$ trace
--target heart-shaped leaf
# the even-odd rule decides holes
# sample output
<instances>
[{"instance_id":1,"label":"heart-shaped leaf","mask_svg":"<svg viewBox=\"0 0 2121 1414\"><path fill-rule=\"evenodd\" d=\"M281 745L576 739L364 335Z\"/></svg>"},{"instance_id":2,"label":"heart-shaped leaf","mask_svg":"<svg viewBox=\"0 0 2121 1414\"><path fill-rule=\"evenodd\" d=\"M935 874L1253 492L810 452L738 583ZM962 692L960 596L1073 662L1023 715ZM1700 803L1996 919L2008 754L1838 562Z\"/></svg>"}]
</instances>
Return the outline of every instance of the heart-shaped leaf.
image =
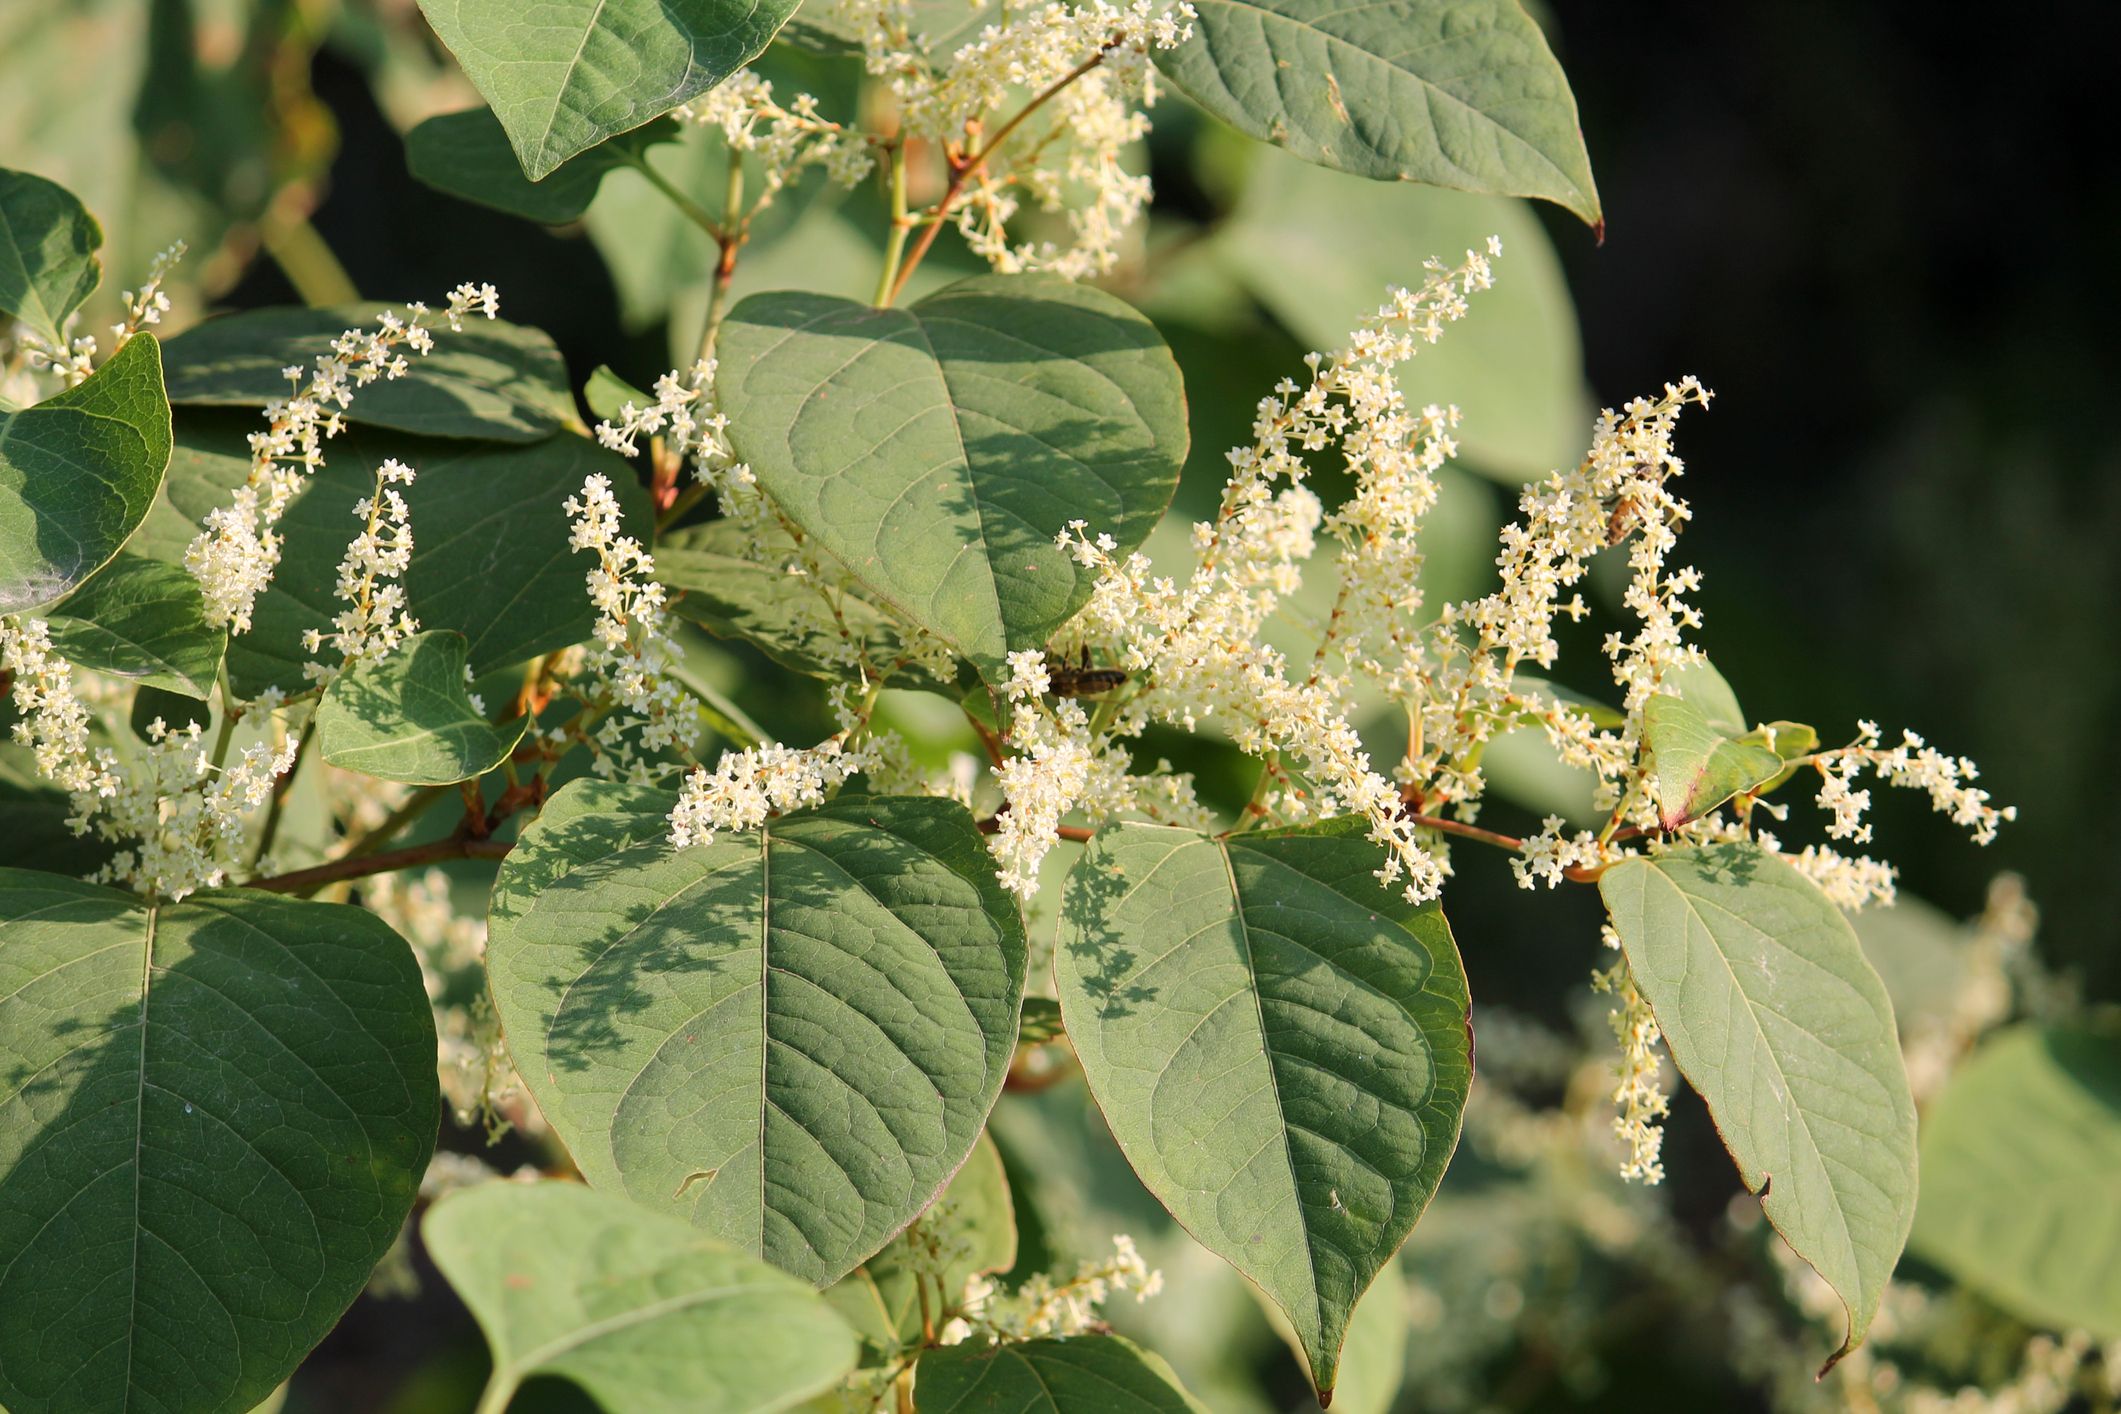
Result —
<instances>
[{"instance_id":1,"label":"heart-shaped leaf","mask_svg":"<svg viewBox=\"0 0 2121 1414\"><path fill-rule=\"evenodd\" d=\"M1215 115L1251 136L1274 143L1309 161L1372 178L1555 201L1596 226L1603 222L1569 84L1538 26L1516 0L1393 0L1351 7L1324 0L1196 0L1195 36L1156 60L1177 86Z\"/></svg>"},{"instance_id":2,"label":"heart-shaped leaf","mask_svg":"<svg viewBox=\"0 0 2121 1414\"><path fill-rule=\"evenodd\" d=\"M316 720L318 747L328 764L384 779L418 785L444 785L477 777L499 766L521 738L529 719L524 715L496 727L470 698L467 671L468 642L462 634L442 629L413 635L386 657L357 663L335 679L319 704Z\"/></svg>"},{"instance_id":3,"label":"heart-shaped leaf","mask_svg":"<svg viewBox=\"0 0 2121 1414\"><path fill-rule=\"evenodd\" d=\"M589 1180L698 1225L816 1284L831 1283L867 1259L936 1198L974 1146L1013 1052L1026 966L1025 934L967 811L950 801L854 795L700 847L671 848L666 793L585 780L559 791L504 864L493 894L488 962L493 994L527 1086Z\"/></svg>"},{"instance_id":4,"label":"heart-shaped leaf","mask_svg":"<svg viewBox=\"0 0 2121 1414\"><path fill-rule=\"evenodd\" d=\"M154 337L143 334L130 340L87 380L29 408L0 412L0 613L17 613L62 599L110 561L149 512L171 457L171 410L164 396L160 355Z\"/></svg>"},{"instance_id":5,"label":"heart-shaped leaf","mask_svg":"<svg viewBox=\"0 0 2121 1414\"><path fill-rule=\"evenodd\" d=\"M1828 1365L1861 1343L1910 1230L1916 1195L1916 1120L1889 999L1844 915L1788 863L1752 844L1733 842L1625 860L1607 869L1598 882L1637 987L1650 1005L1679 1071L1704 1098L1744 1181L1784 1240L1836 1290L1849 1314L1848 1336Z\"/></svg>"},{"instance_id":6,"label":"heart-shaped leaf","mask_svg":"<svg viewBox=\"0 0 2121 1414\"><path fill-rule=\"evenodd\" d=\"M69 661L86 668L202 700L210 695L226 646L226 631L206 624L204 600L195 578L179 567L127 552L118 555L48 614L52 645Z\"/></svg>"},{"instance_id":7,"label":"heart-shaped leaf","mask_svg":"<svg viewBox=\"0 0 2121 1414\"><path fill-rule=\"evenodd\" d=\"M405 942L367 911L238 890L205 892L160 908L123 893L54 875L0 869L0 1272L0 1405L17 1414L156 1408L190 1414L240 1414L264 1399L336 1322L400 1230L435 1142L439 1114L433 1021L418 969Z\"/></svg>"},{"instance_id":8,"label":"heart-shaped leaf","mask_svg":"<svg viewBox=\"0 0 2121 1414\"><path fill-rule=\"evenodd\" d=\"M1204 1408L1183 1389L1173 1371L1161 1358L1118 1336L1099 1335L1060 1339L1043 1339L985 1347L973 1343L930 1349L917 1364L916 1387L921 1414L984 1414L988 1411L1007 1411L1011 1414L1205 1414Z\"/></svg>"},{"instance_id":9,"label":"heart-shaped leaf","mask_svg":"<svg viewBox=\"0 0 2121 1414\"><path fill-rule=\"evenodd\" d=\"M2121 1137L2121 1034L2113 1026L2019 1026L1991 1037L1952 1077L1923 1115L1920 1152L1923 1186L1910 1245L1918 1254L2033 1324L2059 1329L2085 1329L2106 1340L2121 1339Z\"/></svg>"},{"instance_id":10,"label":"heart-shaped leaf","mask_svg":"<svg viewBox=\"0 0 2121 1414\"><path fill-rule=\"evenodd\" d=\"M553 0L527 9L512 0L420 0L420 8L504 127L523 170L532 181L543 180L569 158L650 121L717 85L761 53L796 7L796 0Z\"/></svg>"},{"instance_id":11,"label":"heart-shaped leaf","mask_svg":"<svg viewBox=\"0 0 2121 1414\"><path fill-rule=\"evenodd\" d=\"M102 272L96 253L104 241L98 223L77 198L63 186L32 174L0 167L0 314L11 315L53 348L63 347L65 321L96 288Z\"/></svg>"},{"instance_id":12,"label":"heart-shaped leaf","mask_svg":"<svg viewBox=\"0 0 2121 1414\"><path fill-rule=\"evenodd\" d=\"M334 594L335 566L361 525L352 508L373 489L374 466L392 456L416 469L416 481L403 489L410 512L415 552L404 578L410 608L426 630L451 629L466 636L471 670L480 675L587 639L596 619L584 585L589 558L572 549L565 502L593 471L609 476L629 530L645 539L651 519L647 498L622 460L580 437L565 434L522 448L416 440L357 430L330 443L330 462L312 477L279 526L285 541L280 569L254 609L253 630L230 641L227 668L238 696L249 697L273 684L290 691L306 686L304 632L325 629L343 605ZM249 474L242 438L255 424L232 415L191 412L180 426L165 499L139 535L138 550L176 564L199 525Z\"/></svg>"},{"instance_id":13,"label":"heart-shaped leaf","mask_svg":"<svg viewBox=\"0 0 2121 1414\"><path fill-rule=\"evenodd\" d=\"M1643 745L1648 757L1652 790L1662 828L1671 830L1706 815L1735 796L1766 784L1784 771L1783 757L1771 748L1724 733L1711 725L1702 709L1683 697L1662 694L1652 697L1644 706Z\"/></svg>"},{"instance_id":14,"label":"heart-shaped leaf","mask_svg":"<svg viewBox=\"0 0 2121 1414\"><path fill-rule=\"evenodd\" d=\"M349 422L432 436L521 443L538 441L577 420L564 363L550 337L540 330L480 317L465 320L461 331L441 330L430 353L410 358L406 374L360 388L343 414ZM261 407L291 394L286 367L309 369L343 331L374 326L380 314L399 306L363 303L317 308L270 308L220 316L186 331L167 344L169 400L178 405Z\"/></svg>"},{"instance_id":15,"label":"heart-shaped leaf","mask_svg":"<svg viewBox=\"0 0 2121 1414\"><path fill-rule=\"evenodd\" d=\"M994 683L1005 677L1007 652L1039 646L1087 600L1094 578L1059 550L1055 537L1078 518L1128 550L1142 543L1174 494L1188 439L1183 387L1175 361L1150 322L1115 297L1051 276L974 276L904 309L878 309L846 299L795 292L755 296L737 305L722 330L720 396L733 444L783 511L883 602L946 641Z\"/></svg>"},{"instance_id":16,"label":"heart-shaped leaf","mask_svg":"<svg viewBox=\"0 0 2121 1414\"><path fill-rule=\"evenodd\" d=\"M440 115L423 121L406 135L406 160L411 175L427 185L463 199L546 224L565 224L583 216L607 174L618 167L631 165L649 145L676 137L677 125L664 119L588 149L536 183L527 178L497 118L489 108Z\"/></svg>"},{"instance_id":17,"label":"heart-shaped leaf","mask_svg":"<svg viewBox=\"0 0 2121 1414\"><path fill-rule=\"evenodd\" d=\"M421 1227L427 1251L475 1316L493 1351L493 1372L479 1409L501 1411L518 1385L535 1374L561 1376L577 1384L607 1410L657 1414L783 1410L834 1385L853 1364L857 1347L852 1333L806 1285L679 1222L576 1183L487 1183L450 1195L431 1208Z\"/></svg>"},{"instance_id":18,"label":"heart-shaped leaf","mask_svg":"<svg viewBox=\"0 0 2121 1414\"><path fill-rule=\"evenodd\" d=\"M1251 832L1218 839L1175 828L1127 825L1100 832L1068 877L1055 970L1068 1034L1115 1139L1146 1186L1194 1237L1250 1278L1290 1317L1323 1400L1330 1396L1351 1309L1405 1240L1438 1185L1455 1146L1472 1073L1467 986L1454 942L1439 909L1413 906L1374 879L1379 852L1352 820L1306 830Z\"/></svg>"}]
</instances>

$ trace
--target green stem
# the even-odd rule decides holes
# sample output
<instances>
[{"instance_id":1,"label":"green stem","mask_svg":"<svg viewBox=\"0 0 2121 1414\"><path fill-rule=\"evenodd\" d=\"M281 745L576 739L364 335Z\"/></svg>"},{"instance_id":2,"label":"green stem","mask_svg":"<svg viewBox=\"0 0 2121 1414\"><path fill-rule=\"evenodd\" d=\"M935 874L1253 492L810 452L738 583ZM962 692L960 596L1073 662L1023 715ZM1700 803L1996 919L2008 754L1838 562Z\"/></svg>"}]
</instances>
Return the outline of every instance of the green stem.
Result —
<instances>
[{"instance_id":1,"label":"green stem","mask_svg":"<svg viewBox=\"0 0 2121 1414\"><path fill-rule=\"evenodd\" d=\"M496 1370L489 1380L473 1414L503 1414L517 1389L519 1381L511 1374Z\"/></svg>"},{"instance_id":2,"label":"green stem","mask_svg":"<svg viewBox=\"0 0 2121 1414\"><path fill-rule=\"evenodd\" d=\"M890 301L905 252L907 237L912 225L908 212L906 157L905 148L902 141L891 148L890 179L891 221L884 262L872 303L880 307Z\"/></svg>"},{"instance_id":3,"label":"green stem","mask_svg":"<svg viewBox=\"0 0 2121 1414\"><path fill-rule=\"evenodd\" d=\"M294 759L274 786L258 842L250 860L250 869L254 872L273 846L284 812L285 802L291 790L294 775L300 768L302 757L314 736L316 721L314 712L299 736Z\"/></svg>"},{"instance_id":4,"label":"green stem","mask_svg":"<svg viewBox=\"0 0 2121 1414\"><path fill-rule=\"evenodd\" d=\"M304 303L313 307L349 303L359 299L358 290L340 261L305 215L286 216L269 209L258 225L261 244L288 279Z\"/></svg>"},{"instance_id":5,"label":"green stem","mask_svg":"<svg viewBox=\"0 0 2121 1414\"><path fill-rule=\"evenodd\" d=\"M701 206L680 190L652 166L644 155L635 154L625 160L684 215L702 230L719 242L723 237L724 232L719 222Z\"/></svg>"},{"instance_id":6,"label":"green stem","mask_svg":"<svg viewBox=\"0 0 2121 1414\"><path fill-rule=\"evenodd\" d=\"M218 672L218 683L222 706L221 719L211 757L212 764L217 773L224 764L240 709L234 698L224 660Z\"/></svg>"}]
</instances>

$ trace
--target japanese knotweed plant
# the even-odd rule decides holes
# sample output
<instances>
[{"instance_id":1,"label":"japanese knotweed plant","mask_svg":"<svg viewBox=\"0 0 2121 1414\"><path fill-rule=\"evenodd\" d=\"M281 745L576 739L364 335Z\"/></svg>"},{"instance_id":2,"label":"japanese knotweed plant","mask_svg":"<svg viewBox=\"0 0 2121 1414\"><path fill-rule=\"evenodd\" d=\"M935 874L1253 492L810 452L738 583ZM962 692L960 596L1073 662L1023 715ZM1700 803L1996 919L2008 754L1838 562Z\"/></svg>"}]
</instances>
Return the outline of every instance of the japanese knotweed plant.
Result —
<instances>
[{"instance_id":1,"label":"japanese knotweed plant","mask_svg":"<svg viewBox=\"0 0 2121 1414\"><path fill-rule=\"evenodd\" d=\"M547 224L578 218L609 173L636 173L719 252L695 355L639 393L600 372L583 423L554 347L474 282L428 304L252 311L160 341L161 261L103 344L76 331L99 277L97 223L59 186L0 171L0 307L11 319L0 427L0 650L23 756L9 807L25 822L0 896L0 1407L245 1411L284 1380L371 1277L422 1191L463 1186L463 1162L429 1168L444 1091L458 1116L548 1129L585 1183L483 1184L435 1203L423 1236L492 1344L491 1412L533 1374L564 1375L614 1411L784 1408L816 1397L858 1408L1192 1409L1167 1365L1105 1327L1099 1303L1160 1285L1133 1246L1021 1278L1004 1158L983 1132L1003 1086L1078 1065L1126 1159L1174 1218L1279 1306L1327 1400L1355 1302L1407 1238L1450 1163L1473 1073L1471 1000L1443 905L1457 849L1505 850L1523 887L1595 886L1610 916L1594 975L1614 1001L1622 1171L1659 1181L1660 1047L1701 1095L1765 1216L1846 1307L1845 1352L1862 1342L1915 1211L1915 1112L1887 998L1844 915L1892 894L1891 866L1861 855L1869 781L1918 789L1985 843L2003 820L1966 761L1864 722L1844 737L1746 716L1703 655L1676 436L1710 392L1688 377L1598 416L1581 459L1525 487L1485 596L1427 604L1423 558L1460 411L1409 401L1400 376L1510 275L1500 241L1420 261L1358 327L1266 389L1192 387L1194 400L1258 399L1215 511L1150 558L1188 449L1187 388L1154 323L1102 289L1152 196L1134 154L1166 82L1234 126L1330 168L1599 209L1566 81L1517 0L1420 0L1347 12L1317 0L1000 4L664 0L422 0L428 20L491 107L430 120L408 138L422 180ZM730 300L735 271L766 208L868 183L883 193L881 253L868 300L796 288ZM1529 732L1597 781L1596 822L1513 836L1477 824L1491 742ZM814 683L831 732L782 741L686 666L695 623ZM1219 814L1143 743L1173 729L1231 743L1257 774L1248 804ZM841 112L744 67L780 42L857 57L862 100ZM1563 642L1602 559L1625 586L1599 658L1607 692L1563 691ZM892 724L887 688L948 703L985 755L948 762ZM417 868L498 859L483 929ZM688 189L650 159L685 132L724 151L719 192ZM945 237L992 268L908 298ZM1809 790L1826 813L1825 840L1783 840L1784 797ZM1050 955L1031 944L1026 914L1058 919Z\"/></svg>"}]
</instances>

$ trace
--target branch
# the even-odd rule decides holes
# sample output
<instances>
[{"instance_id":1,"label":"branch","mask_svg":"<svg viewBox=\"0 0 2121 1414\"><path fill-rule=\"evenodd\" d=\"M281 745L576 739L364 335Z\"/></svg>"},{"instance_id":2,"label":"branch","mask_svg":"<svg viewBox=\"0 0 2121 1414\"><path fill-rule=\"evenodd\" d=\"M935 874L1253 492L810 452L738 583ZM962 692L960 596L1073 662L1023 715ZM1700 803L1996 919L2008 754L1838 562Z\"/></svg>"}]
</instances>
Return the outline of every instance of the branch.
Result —
<instances>
[{"instance_id":1,"label":"branch","mask_svg":"<svg viewBox=\"0 0 2121 1414\"><path fill-rule=\"evenodd\" d=\"M1525 844L1521 838L1485 829L1454 820L1406 811L1405 817L1421 827L1482 842L1513 851L1520 851Z\"/></svg>"},{"instance_id":2,"label":"branch","mask_svg":"<svg viewBox=\"0 0 2121 1414\"><path fill-rule=\"evenodd\" d=\"M454 836L445 839L374 854L341 858L317 866L267 878L248 881L243 887L278 893L303 894L333 883L435 862L456 859L500 859L512 851L512 842Z\"/></svg>"}]
</instances>

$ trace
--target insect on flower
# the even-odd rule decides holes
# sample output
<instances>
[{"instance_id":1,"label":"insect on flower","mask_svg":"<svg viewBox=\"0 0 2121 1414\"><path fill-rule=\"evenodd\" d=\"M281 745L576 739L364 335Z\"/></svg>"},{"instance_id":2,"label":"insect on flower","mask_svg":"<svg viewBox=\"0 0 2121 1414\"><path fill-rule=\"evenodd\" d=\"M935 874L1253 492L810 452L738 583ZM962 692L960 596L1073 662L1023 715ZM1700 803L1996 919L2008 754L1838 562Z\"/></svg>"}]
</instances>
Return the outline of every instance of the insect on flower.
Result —
<instances>
[{"instance_id":1,"label":"insect on flower","mask_svg":"<svg viewBox=\"0 0 2121 1414\"><path fill-rule=\"evenodd\" d=\"M1081 648L1078 664L1070 666L1049 656L1046 662L1051 694L1059 697L1076 698L1100 696L1115 690L1127 683L1129 674L1125 669L1113 667L1096 667L1091 664L1088 645Z\"/></svg>"}]
</instances>

